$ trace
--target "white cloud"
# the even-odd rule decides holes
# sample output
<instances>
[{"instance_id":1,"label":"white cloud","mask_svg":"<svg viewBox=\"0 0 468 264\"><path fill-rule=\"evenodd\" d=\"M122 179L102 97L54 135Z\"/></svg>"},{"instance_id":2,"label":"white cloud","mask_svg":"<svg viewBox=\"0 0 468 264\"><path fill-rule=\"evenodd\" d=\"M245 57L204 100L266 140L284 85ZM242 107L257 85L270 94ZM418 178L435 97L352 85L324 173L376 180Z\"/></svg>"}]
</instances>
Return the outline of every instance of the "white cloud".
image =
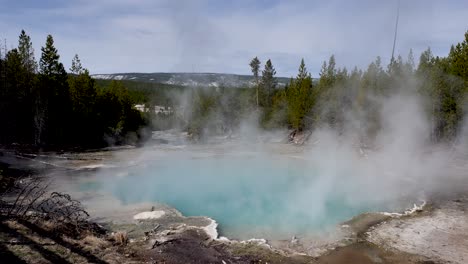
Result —
<instances>
[{"instance_id":1,"label":"white cloud","mask_svg":"<svg viewBox=\"0 0 468 264\"><path fill-rule=\"evenodd\" d=\"M175 71L189 71L249 73L248 62L253 56L259 56L263 62L271 57L279 75L288 76L295 75L300 58L304 57L309 68L316 77L323 60L335 53L339 65L350 67L357 66L364 68L379 54L387 63L391 52L396 11L396 1L361 1L355 2L341 1L321 2L299 1L283 1L276 4L262 7L257 1L240 1L234 6L229 6L208 0L194 1L105 0L101 1L79 0L55 7L19 9L15 12L0 12L0 32L14 45L22 27L32 36L38 57L47 33L51 33L54 37L63 61L67 66L75 53L79 54L83 62L93 73ZM410 48L414 48L416 59L421 51L431 46L436 55L446 55L451 45L462 40L464 32L468 29L466 23L467 5L460 2L450 1L402 1L397 51L405 58Z\"/></svg>"}]
</instances>

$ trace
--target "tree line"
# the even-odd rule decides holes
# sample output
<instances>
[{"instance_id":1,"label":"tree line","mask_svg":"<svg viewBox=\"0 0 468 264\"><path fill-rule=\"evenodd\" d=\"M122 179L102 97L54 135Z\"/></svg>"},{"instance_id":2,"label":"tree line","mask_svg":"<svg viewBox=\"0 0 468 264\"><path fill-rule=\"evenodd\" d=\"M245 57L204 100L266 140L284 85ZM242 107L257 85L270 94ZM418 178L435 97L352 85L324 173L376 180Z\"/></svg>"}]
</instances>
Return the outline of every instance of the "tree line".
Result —
<instances>
[{"instance_id":1,"label":"tree line","mask_svg":"<svg viewBox=\"0 0 468 264\"><path fill-rule=\"evenodd\" d=\"M468 33L466 31L464 41L452 46L447 57L435 57L429 48L421 54L417 68L415 65L413 53L411 49L406 60L399 56L391 61L385 70L379 57L369 65L367 69L363 71L356 67L350 71L345 68L337 68L334 55L323 63L318 79L313 79L307 69L303 59L300 63L297 76L291 79L289 84L283 88L276 87L275 72L271 60L267 60L261 75L259 71L260 67L260 60L256 57L249 62L255 82L255 103L262 111L261 126L266 127L288 127L296 131L308 130L323 126L328 126L343 133L351 116L358 121L358 126L361 136L368 138L373 138L382 127L380 115L382 104L382 100L396 94L416 94L425 100L425 111L431 124L431 138L433 142L449 141L455 138L460 132L467 104L468 84Z\"/></svg>"},{"instance_id":2,"label":"tree line","mask_svg":"<svg viewBox=\"0 0 468 264\"><path fill-rule=\"evenodd\" d=\"M362 138L373 139L382 128L381 114L383 101L395 94L414 94L423 99L425 112L431 126L430 131L432 142L451 141L460 133L466 111L468 87L468 31L461 42L452 46L447 57L435 57L429 48L420 55L417 67L411 50L405 60L400 55L385 67L378 56L364 71L355 67L351 70L337 67L334 55L323 63L319 75L314 79L308 70L304 60L300 62L297 75L285 86L278 85L275 68L271 60L267 60L261 69L261 61L255 56L249 64L253 77L253 88L193 87L176 87L160 84L152 84L130 81L105 81L92 79L76 55L68 72L64 68L57 50L54 46L53 38L49 35L41 52L40 61L36 62L30 37L22 30L17 47L0 53L0 144L16 143L42 147L47 146L80 146L85 147L132 142L145 138L147 129L160 130L176 127L187 131L195 140L216 134L230 134L240 127L244 119L253 115L259 119L259 126L265 129L288 128L296 131L311 130L325 126L335 129L340 133L345 133L351 122ZM135 103L146 104L148 109L155 105L170 106L172 110L171 114L143 113L133 108Z\"/></svg>"},{"instance_id":3,"label":"tree line","mask_svg":"<svg viewBox=\"0 0 468 264\"><path fill-rule=\"evenodd\" d=\"M2 126L0 130L0 144L10 144L14 143L43 148L52 147L96 147L127 142L136 142L145 135L140 130L145 126L146 122L141 113L133 108L133 102L128 90L119 82L111 82L107 87L98 87L95 82L90 76L88 70L83 67L77 54L73 59L71 68L68 73L60 61L60 56L54 45L53 37L48 34L45 45L41 49L40 62L36 61L31 39L23 30L19 37L18 46L10 50L0 51L0 122Z\"/></svg>"},{"instance_id":4,"label":"tree line","mask_svg":"<svg viewBox=\"0 0 468 264\"><path fill-rule=\"evenodd\" d=\"M313 78L302 59L299 65L297 75L285 86L279 86L276 77L276 71L271 60L267 60L261 70L261 62L258 57L253 58L249 63L253 78L253 89L247 87L242 89L210 88L187 89L181 93L189 94L190 104L183 107L191 113L185 116L185 128L194 138L198 139L215 134L226 134L236 130L244 119L256 114L262 129L290 128L294 133L324 127L335 129L340 134L346 133L348 128L358 132L361 141L371 142L383 128L382 119L383 102L394 95L417 96L424 104L424 109L430 128L430 138L434 143L454 140L460 133L467 108L468 80L467 70L468 64L468 31L463 41L453 46L447 57L435 57L429 48L420 55L417 66L411 49L405 60L401 55L392 60L388 65L384 66L379 56L364 70L355 67L351 70L338 67L334 55L323 63L317 78Z\"/></svg>"}]
</instances>

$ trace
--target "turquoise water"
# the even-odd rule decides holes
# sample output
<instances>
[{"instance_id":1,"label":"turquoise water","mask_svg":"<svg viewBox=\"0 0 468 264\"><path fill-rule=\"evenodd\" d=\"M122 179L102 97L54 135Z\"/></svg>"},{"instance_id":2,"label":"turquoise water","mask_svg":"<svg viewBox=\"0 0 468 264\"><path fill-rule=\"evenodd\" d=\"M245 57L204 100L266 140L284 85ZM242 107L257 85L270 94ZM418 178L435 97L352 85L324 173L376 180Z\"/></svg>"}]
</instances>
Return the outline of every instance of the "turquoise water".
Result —
<instances>
[{"instance_id":1,"label":"turquoise water","mask_svg":"<svg viewBox=\"0 0 468 264\"><path fill-rule=\"evenodd\" d=\"M139 166L127 168L128 174L123 177L98 177L98 182L82 184L82 189L105 189L126 204L142 202L160 202L172 206L187 216L210 216L218 222L220 234L233 238L245 239L254 237L277 238L289 238L294 235L299 236L326 230L360 213L382 207L371 203L356 203L349 197L350 182L339 180L330 181L311 165L307 161L282 157L244 157L219 155L219 156L199 158L180 158L170 157L157 159Z\"/></svg>"}]
</instances>

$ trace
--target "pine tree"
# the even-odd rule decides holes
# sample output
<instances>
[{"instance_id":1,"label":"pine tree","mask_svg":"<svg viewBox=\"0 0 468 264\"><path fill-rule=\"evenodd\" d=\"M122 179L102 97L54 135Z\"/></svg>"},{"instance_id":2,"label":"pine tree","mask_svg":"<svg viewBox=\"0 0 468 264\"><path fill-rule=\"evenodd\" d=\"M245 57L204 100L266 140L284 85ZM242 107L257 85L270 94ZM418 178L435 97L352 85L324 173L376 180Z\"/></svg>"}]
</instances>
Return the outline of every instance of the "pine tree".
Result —
<instances>
[{"instance_id":1,"label":"pine tree","mask_svg":"<svg viewBox=\"0 0 468 264\"><path fill-rule=\"evenodd\" d=\"M11 142L18 142L18 135L20 123L25 121L20 119L19 110L22 108L17 108L19 101L21 106L25 106L22 103L24 96L22 92L21 86L23 75L23 68L21 62L21 58L17 50L18 49L11 49L6 55L5 61L6 71L6 85L2 94L2 106L5 107L2 111L1 115L3 115L1 121L2 129L6 139Z\"/></svg>"},{"instance_id":2,"label":"pine tree","mask_svg":"<svg viewBox=\"0 0 468 264\"><path fill-rule=\"evenodd\" d=\"M45 46L41 48L42 53L39 65L40 67L40 88L36 96L37 100L36 105L36 121L39 131L36 132L36 138L44 143L62 144L66 138L68 128L69 130L71 106L69 94L69 89L67 79L67 73L63 65L59 60L60 57L57 50L54 46L53 37L48 34Z\"/></svg>"},{"instance_id":3,"label":"pine tree","mask_svg":"<svg viewBox=\"0 0 468 264\"><path fill-rule=\"evenodd\" d=\"M256 87L256 100L257 108L259 105L259 77L260 61L257 57L256 57L252 59L249 65L250 65L255 81Z\"/></svg>"},{"instance_id":4,"label":"pine tree","mask_svg":"<svg viewBox=\"0 0 468 264\"><path fill-rule=\"evenodd\" d=\"M466 87L468 90L468 34L468 30L465 34L465 39L461 42L451 48L448 58L450 66L449 67L449 73L462 78L465 82Z\"/></svg>"},{"instance_id":5,"label":"pine tree","mask_svg":"<svg viewBox=\"0 0 468 264\"><path fill-rule=\"evenodd\" d=\"M301 62L299 69L299 72L297 78L298 80L302 80L310 76L310 75L307 71L307 69L305 65L304 59L302 59Z\"/></svg>"},{"instance_id":6,"label":"pine tree","mask_svg":"<svg viewBox=\"0 0 468 264\"><path fill-rule=\"evenodd\" d=\"M325 61L323 62L322 67L319 74L320 78L319 77L318 89L321 93L327 90L332 88L337 78L336 62L335 61L334 55L332 55L329 59L328 63Z\"/></svg>"},{"instance_id":7,"label":"pine tree","mask_svg":"<svg viewBox=\"0 0 468 264\"><path fill-rule=\"evenodd\" d=\"M70 73L77 75L84 73L84 70L81 64L81 62L78 56L78 54L75 54L74 58L73 58L70 70Z\"/></svg>"},{"instance_id":8,"label":"pine tree","mask_svg":"<svg viewBox=\"0 0 468 264\"><path fill-rule=\"evenodd\" d=\"M99 141L99 136L102 136L103 129L100 129L96 115L97 92L94 81L89 74L89 71L83 67L77 54L75 55L72 61L72 65L70 69L71 74L68 78L69 89L73 119L74 121L71 125L71 135L68 135L73 138L75 142L81 145L92 144ZM89 127L93 127L94 131L89 129Z\"/></svg>"},{"instance_id":9,"label":"pine tree","mask_svg":"<svg viewBox=\"0 0 468 264\"><path fill-rule=\"evenodd\" d=\"M73 110L77 114L83 116L83 118L87 118L87 117L93 110L94 101L97 94L96 89L94 85L94 81L89 74L89 71L83 67L78 56L79 55L75 55L72 61L72 65L70 69L71 74L68 79L70 94Z\"/></svg>"},{"instance_id":10,"label":"pine tree","mask_svg":"<svg viewBox=\"0 0 468 264\"><path fill-rule=\"evenodd\" d=\"M434 57L430 48L428 48L423 52L421 53L417 70L418 74L422 74L428 71L432 66Z\"/></svg>"},{"instance_id":11,"label":"pine tree","mask_svg":"<svg viewBox=\"0 0 468 264\"><path fill-rule=\"evenodd\" d=\"M37 85L37 63L34 54L34 49L32 45L31 38L22 29L18 43L18 50L21 61L21 75L19 89L22 95L22 100L18 102L19 113L18 122L20 132L18 134L22 135L20 141L29 143L33 142L32 128L34 111L33 106L34 97L33 96L34 90Z\"/></svg>"},{"instance_id":12,"label":"pine tree","mask_svg":"<svg viewBox=\"0 0 468 264\"><path fill-rule=\"evenodd\" d=\"M336 76L337 71L336 68L336 64L334 55L331 55L329 59L327 70L327 74L329 77L334 79Z\"/></svg>"},{"instance_id":13,"label":"pine tree","mask_svg":"<svg viewBox=\"0 0 468 264\"><path fill-rule=\"evenodd\" d=\"M34 53L34 51L30 37L26 34L24 30L22 30L19 39L18 51L22 61L23 67L30 73L35 73L37 70L37 64L35 60Z\"/></svg>"},{"instance_id":14,"label":"pine tree","mask_svg":"<svg viewBox=\"0 0 468 264\"><path fill-rule=\"evenodd\" d=\"M410 49L407 59L407 60L405 64L405 73L410 74L412 74L415 68L415 65L413 51L414 50Z\"/></svg>"},{"instance_id":15,"label":"pine tree","mask_svg":"<svg viewBox=\"0 0 468 264\"><path fill-rule=\"evenodd\" d=\"M399 78L401 78L403 72L405 67L401 55L398 55L398 56L396 60L394 59L391 61L393 62L388 65L387 73L388 73L390 77Z\"/></svg>"},{"instance_id":16,"label":"pine tree","mask_svg":"<svg viewBox=\"0 0 468 264\"><path fill-rule=\"evenodd\" d=\"M42 53L39 65L41 74L46 76L59 75L66 75L66 72L64 68L62 63L58 62L60 57L57 50L54 46L54 41L52 36L48 34L45 47L41 48Z\"/></svg>"},{"instance_id":17,"label":"pine tree","mask_svg":"<svg viewBox=\"0 0 468 264\"><path fill-rule=\"evenodd\" d=\"M305 124L304 119L310 110L312 106L312 101L313 97L312 90L312 79L310 73L308 73L303 59L302 59L299 67L299 71L297 76L295 80L291 80L290 84L287 91L288 107L288 120L291 127L297 130L301 130L305 128Z\"/></svg>"},{"instance_id":18,"label":"pine tree","mask_svg":"<svg viewBox=\"0 0 468 264\"><path fill-rule=\"evenodd\" d=\"M22 66L22 59L20 54L17 49L11 49L6 55L5 63L6 67L6 75L8 79L8 83L9 85L7 94L10 94L11 98L10 97L11 102L17 101L19 96L22 91L20 91L20 86L24 73L24 69Z\"/></svg>"},{"instance_id":19,"label":"pine tree","mask_svg":"<svg viewBox=\"0 0 468 264\"><path fill-rule=\"evenodd\" d=\"M266 62L263 72L262 70L261 93L261 98L260 102L262 106L266 107L270 107L273 93L276 88L277 84L277 81L275 77L276 73L276 71L270 59Z\"/></svg>"}]
</instances>

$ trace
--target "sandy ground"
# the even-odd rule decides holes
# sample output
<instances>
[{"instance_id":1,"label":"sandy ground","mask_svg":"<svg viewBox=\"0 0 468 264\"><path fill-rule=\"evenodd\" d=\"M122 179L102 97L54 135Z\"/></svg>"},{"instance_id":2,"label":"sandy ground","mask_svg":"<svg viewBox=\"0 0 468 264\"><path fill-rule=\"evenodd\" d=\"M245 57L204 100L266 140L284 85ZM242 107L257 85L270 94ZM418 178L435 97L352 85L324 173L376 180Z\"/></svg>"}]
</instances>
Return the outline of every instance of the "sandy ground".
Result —
<instances>
[{"instance_id":1,"label":"sandy ground","mask_svg":"<svg viewBox=\"0 0 468 264\"><path fill-rule=\"evenodd\" d=\"M439 205L431 212L418 216L393 219L382 223L370 229L367 233L367 240L378 245L391 249L395 249L409 253L422 255L428 257L433 260L439 260L443 262L456 263L468 263L468 198L445 202Z\"/></svg>"}]
</instances>

